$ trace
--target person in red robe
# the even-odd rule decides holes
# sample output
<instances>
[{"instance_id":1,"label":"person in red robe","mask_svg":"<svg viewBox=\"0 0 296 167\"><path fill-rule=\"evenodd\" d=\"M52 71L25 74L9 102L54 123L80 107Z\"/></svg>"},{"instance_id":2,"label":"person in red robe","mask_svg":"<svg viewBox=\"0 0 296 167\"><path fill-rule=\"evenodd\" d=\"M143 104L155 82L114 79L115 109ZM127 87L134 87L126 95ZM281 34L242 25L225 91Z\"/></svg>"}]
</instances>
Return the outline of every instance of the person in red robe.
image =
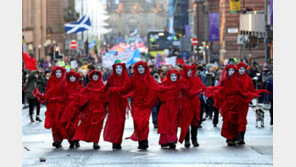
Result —
<instances>
[{"instance_id":1,"label":"person in red robe","mask_svg":"<svg viewBox=\"0 0 296 167\"><path fill-rule=\"evenodd\" d=\"M73 72L75 71L71 71L66 74L66 78L61 85L61 89L64 100L65 111L64 109L61 119L61 121L66 127L67 134L69 143L70 143L70 148L74 148L74 146L79 147L80 147L79 141L72 141L72 139L78 127L78 125L81 115L79 112L74 111L70 110L66 110L66 108L77 96L81 90L83 85L79 84L79 77L80 79L79 73Z\"/></svg>"},{"instance_id":2,"label":"person in red robe","mask_svg":"<svg viewBox=\"0 0 296 167\"><path fill-rule=\"evenodd\" d=\"M110 75L105 86L105 90L110 90L109 93L110 96L109 99L113 99L108 103L108 117L105 125L104 132L104 139L105 141L112 142L113 144L112 148L115 149L121 149L121 146L124 129L125 121L126 118L125 115L129 104L127 98L123 98L122 94L123 95L127 93L129 84L130 83L125 63L117 63L112 66L113 70L113 74Z\"/></svg>"},{"instance_id":3,"label":"person in red robe","mask_svg":"<svg viewBox=\"0 0 296 167\"><path fill-rule=\"evenodd\" d=\"M53 137L53 141L54 141L52 145L57 148L59 148L63 146L61 144L63 140L67 138L66 128L65 127L60 121L64 105L63 102L63 96L62 92L60 88L61 82L63 81L65 73L66 70L64 68L57 66L55 66L52 71L52 72L51 76L47 82L46 89L44 95L42 95L37 89L34 93L38 98L38 100L42 103L46 103L47 109L45 113L45 122L44 126L47 130L51 128Z\"/></svg>"},{"instance_id":4,"label":"person in red robe","mask_svg":"<svg viewBox=\"0 0 296 167\"><path fill-rule=\"evenodd\" d=\"M184 144L186 148L190 147L190 143L189 139L190 139L189 127L191 124L191 137L192 143L194 147L198 147L199 145L198 141L197 140L197 132L200 119L200 113L201 107L200 105L199 94L203 92L206 88L205 86L199 78L195 75L197 66L195 65L189 66L191 65L184 65L182 73L181 86L181 96L182 94L181 103L181 112L179 125L181 128L181 133L179 138L179 142L182 144L185 138L185 144Z\"/></svg>"},{"instance_id":5,"label":"person in red robe","mask_svg":"<svg viewBox=\"0 0 296 167\"><path fill-rule=\"evenodd\" d=\"M260 94L264 92L266 93L270 93L264 89L256 90L254 87L254 85L251 78L247 75L247 67L248 67L245 63L241 62L237 64L238 74L237 76L239 80L239 84L242 88L245 91L249 91L259 95ZM246 130L247 120L247 116L249 108L249 102L248 100L241 103L242 108L242 112L240 112L239 119L238 134L239 132L237 139L238 137L238 145L243 145L245 144L244 137Z\"/></svg>"},{"instance_id":6,"label":"person in red robe","mask_svg":"<svg viewBox=\"0 0 296 167\"><path fill-rule=\"evenodd\" d=\"M237 69L235 65L231 64L224 68L222 75L220 78L218 86L214 87L208 87L207 89L206 96L213 97L214 101L214 106L219 109L223 118L223 123L222 128L221 135L226 138L227 146L236 146L239 126L239 118L243 108L242 103L249 102L259 94L248 91L244 91L241 86L239 80L237 76Z\"/></svg>"},{"instance_id":7,"label":"person in red robe","mask_svg":"<svg viewBox=\"0 0 296 167\"><path fill-rule=\"evenodd\" d=\"M78 140L88 142L93 142L93 149L99 149L100 147L98 144L102 128L106 114L106 108L108 101L106 94L104 90L104 85L102 79L102 73L94 69L89 75L90 82L86 86L86 87L82 89L75 101L71 103L70 107L74 111L82 111L82 116L81 121L72 139L72 141Z\"/></svg>"},{"instance_id":8,"label":"person in red robe","mask_svg":"<svg viewBox=\"0 0 296 167\"><path fill-rule=\"evenodd\" d=\"M168 147L174 149L178 140L177 136L178 116L179 118L180 104L181 100L180 99L181 88L180 73L176 70L172 69L166 74L167 78L165 82L163 83L164 89L161 89L158 93L158 97L159 99L162 103L158 116L158 133L160 134L159 143L160 144L162 148Z\"/></svg>"},{"instance_id":9,"label":"person in red robe","mask_svg":"<svg viewBox=\"0 0 296 167\"><path fill-rule=\"evenodd\" d=\"M144 149L144 150L148 148L149 119L151 114L151 110L155 104L156 100L156 94L160 85L156 82L154 78L150 75L148 66L146 62L140 61L135 64L133 68L134 73L131 77L131 82L129 88L129 93L124 97L132 97L131 105L131 113L133 118L134 124L134 133L128 138L134 141L138 141L139 144L138 149Z\"/></svg>"}]
</instances>

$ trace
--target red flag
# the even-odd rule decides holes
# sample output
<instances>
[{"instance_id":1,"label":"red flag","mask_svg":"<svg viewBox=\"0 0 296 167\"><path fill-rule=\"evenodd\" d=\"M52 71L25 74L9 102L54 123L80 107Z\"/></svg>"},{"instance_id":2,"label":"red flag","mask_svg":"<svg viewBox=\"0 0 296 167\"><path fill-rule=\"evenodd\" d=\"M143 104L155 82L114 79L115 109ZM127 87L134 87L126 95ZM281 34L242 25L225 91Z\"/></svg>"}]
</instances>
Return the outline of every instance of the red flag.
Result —
<instances>
[{"instance_id":1,"label":"red flag","mask_svg":"<svg viewBox=\"0 0 296 167\"><path fill-rule=\"evenodd\" d=\"M37 67L35 58L30 57L27 53L23 52L22 53L22 54L25 64L26 69L31 70L38 70Z\"/></svg>"},{"instance_id":2,"label":"red flag","mask_svg":"<svg viewBox=\"0 0 296 167\"><path fill-rule=\"evenodd\" d=\"M184 65L184 61L182 59L178 58L177 61L177 63L182 65L183 63Z\"/></svg>"}]
</instances>

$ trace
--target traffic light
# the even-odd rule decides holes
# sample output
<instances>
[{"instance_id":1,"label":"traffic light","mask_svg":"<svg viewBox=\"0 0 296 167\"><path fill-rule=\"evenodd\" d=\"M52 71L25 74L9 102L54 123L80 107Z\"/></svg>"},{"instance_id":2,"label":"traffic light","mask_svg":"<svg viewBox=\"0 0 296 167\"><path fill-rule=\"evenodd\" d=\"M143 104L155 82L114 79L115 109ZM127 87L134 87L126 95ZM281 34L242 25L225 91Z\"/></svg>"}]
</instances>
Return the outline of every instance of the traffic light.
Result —
<instances>
[{"instance_id":1,"label":"traffic light","mask_svg":"<svg viewBox=\"0 0 296 167\"><path fill-rule=\"evenodd\" d=\"M57 46L54 47L53 55L55 60L59 59L63 59L64 58L63 55L60 54L60 48Z\"/></svg>"}]
</instances>

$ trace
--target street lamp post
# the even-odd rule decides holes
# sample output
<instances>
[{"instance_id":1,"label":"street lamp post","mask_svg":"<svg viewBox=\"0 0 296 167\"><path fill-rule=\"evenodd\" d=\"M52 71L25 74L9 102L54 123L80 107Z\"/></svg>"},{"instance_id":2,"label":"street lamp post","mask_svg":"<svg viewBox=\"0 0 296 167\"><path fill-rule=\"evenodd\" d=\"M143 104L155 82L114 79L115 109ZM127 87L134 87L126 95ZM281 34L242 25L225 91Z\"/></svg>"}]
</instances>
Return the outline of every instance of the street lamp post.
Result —
<instances>
[{"instance_id":1,"label":"street lamp post","mask_svg":"<svg viewBox=\"0 0 296 167\"><path fill-rule=\"evenodd\" d=\"M39 54L38 61L40 61L40 54L42 45L40 43L38 46Z\"/></svg>"},{"instance_id":2,"label":"street lamp post","mask_svg":"<svg viewBox=\"0 0 296 167\"><path fill-rule=\"evenodd\" d=\"M268 7L267 0L265 0L265 63L268 64Z\"/></svg>"}]
</instances>

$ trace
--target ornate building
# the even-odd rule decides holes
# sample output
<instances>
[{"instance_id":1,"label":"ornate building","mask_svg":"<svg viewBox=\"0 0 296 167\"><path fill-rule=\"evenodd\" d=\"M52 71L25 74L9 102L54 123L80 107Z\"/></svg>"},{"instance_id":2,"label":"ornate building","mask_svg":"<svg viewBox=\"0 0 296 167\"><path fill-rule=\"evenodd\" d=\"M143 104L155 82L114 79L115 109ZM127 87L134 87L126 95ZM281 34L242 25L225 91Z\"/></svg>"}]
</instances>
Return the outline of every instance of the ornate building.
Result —
<instances>
[{"instance_id":1,"label":"ornate building","mask_svg":"<svg viewBox=\"0 0 296 167\"><path fill-rule=\"evenodd\" d=\"M147 0L143 2L143 0L118 0L116 1L111 1L107 3L107 9L110 16L109 23L110 27L112 31L109 35L109 37L114 37L123 35L128 35L136 29L137 29L138 33L141 37L147 36L148 30L163 30L167 26L168 20L168 0Z\"/></svg>"}]
</instances>

